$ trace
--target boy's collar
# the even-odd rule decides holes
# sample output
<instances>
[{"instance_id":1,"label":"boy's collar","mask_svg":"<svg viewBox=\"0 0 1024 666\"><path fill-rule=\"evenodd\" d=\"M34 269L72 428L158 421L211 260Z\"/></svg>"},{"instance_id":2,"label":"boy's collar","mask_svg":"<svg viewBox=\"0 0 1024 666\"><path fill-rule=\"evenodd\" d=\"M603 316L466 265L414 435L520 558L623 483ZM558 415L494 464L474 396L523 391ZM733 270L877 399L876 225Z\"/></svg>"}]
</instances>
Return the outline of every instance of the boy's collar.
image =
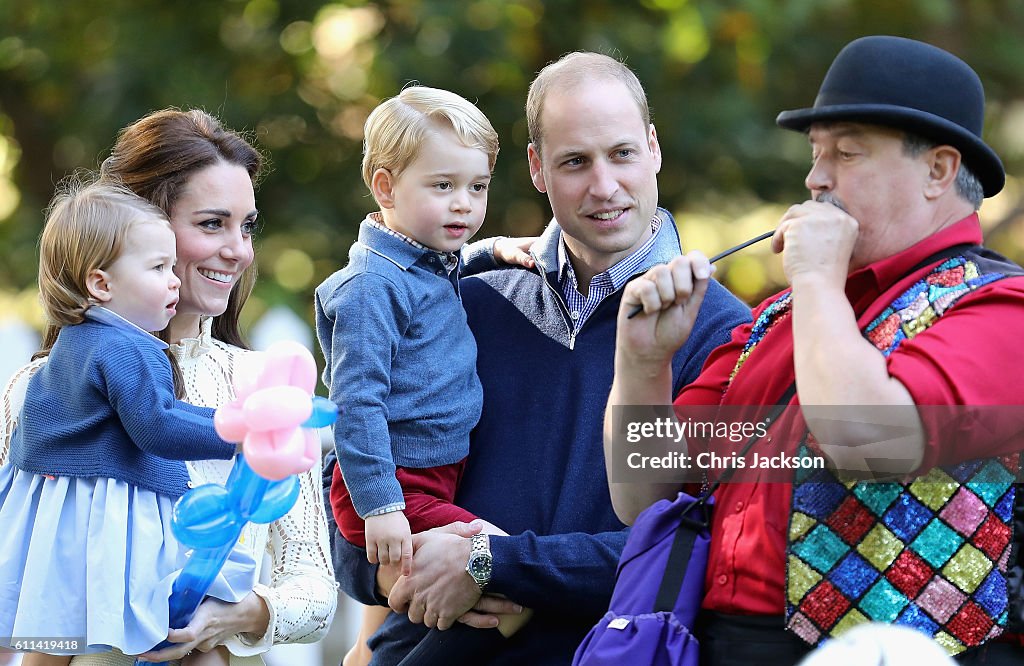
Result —
<instances>
[{"instance_id":1,"label":"boy's collar","mask_svg":"<svg viewBox=\"0 0 1024 666\"><path fill-rule=\"evenodd\" d=\"M394 231L386 228L382 229L376 226L381 223L369 216L360 224L358 242L375 253L387 259L403 270L407 270L418 261L426 255L436 255L440 258L444 254L418 243L414 245L403 237L399 237Z\"/></svg>"}]
</instances>

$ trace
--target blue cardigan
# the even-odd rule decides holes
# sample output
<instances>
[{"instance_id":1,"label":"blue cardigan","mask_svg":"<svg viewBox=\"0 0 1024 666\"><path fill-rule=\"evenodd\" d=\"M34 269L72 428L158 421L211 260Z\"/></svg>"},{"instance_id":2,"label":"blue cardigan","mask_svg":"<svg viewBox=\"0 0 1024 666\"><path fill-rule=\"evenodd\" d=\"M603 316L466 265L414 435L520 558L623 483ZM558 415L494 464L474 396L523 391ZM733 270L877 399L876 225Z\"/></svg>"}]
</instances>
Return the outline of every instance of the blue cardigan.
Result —
<instances>
[{"instance_id":1,"label":"blue cardigan","mask_svg":"<svg viewBox=\"0 0 1024 666\"><path fill-rule=\"evenodd\" d=\"M621 290L604 300L570 343L571 320L558 285L557 248L560 228L552 222L532 250L538 263L536 272L511 266L462 280L463 301L478 345L478 372L484 387L483 417L472 435L471 452L455 503L499 526L513 536L490 538L495 567L487 592L501 593L535 610L534 617L491 664L567 664L586 632L607 609L614 582L615 568L628 532L612 511L602 448L603 415L612 380L616 322ZM673 391L696 379L709 352L728 340L733 327L750 321L749 309L717 283L712 281L689 341L673 357ZM349 544L333 531L336 573L344 590L364 603L380 603L375 594L375 568L366 563L365 552ZM410 624L404 615L392 614L371 641L375 663L393 663L425 634L423 626ZM668 211L658 209L663 220L655 247L642 271L680 254L678 231Z\"/></svg>"},{"instance_id":2,"label":"blue cardigan","mask_svg":"<svg viewBox=\"0 0 1024 666\"><path fill-rule=\"evenodd\" d=\"M45 364L29 381L20 419L11 439L11 463L23 471L61 476L114 478L140 488L176 498L188 490L188 474L183 460L231 459L236 447L218 438L212 420L214 409L194 406L175 399L169 361L163 351L166 344L104 308L90 307L83 323L62 328Z\"/></svg>"},{"instance_id":3,"label":"blue cardigan","mask_svg":"<svg viewBox=\"0 0 1024 666\"><path fill-rule=\"evenodd\" d=\"M333 430L337 454L353 504L360 517L405 507L402 489L395 477L395 466L425 468L457 463L469 454L469 433L479 419L483 397L476 371L476 345L460 300L457 270L449 274L434 251L420 249L363 221L357 241L351 248L347 265L326 279L316 290L316 323L318 339L326 361L323 379L342 414Z\"/></svg>"}]
</instances>

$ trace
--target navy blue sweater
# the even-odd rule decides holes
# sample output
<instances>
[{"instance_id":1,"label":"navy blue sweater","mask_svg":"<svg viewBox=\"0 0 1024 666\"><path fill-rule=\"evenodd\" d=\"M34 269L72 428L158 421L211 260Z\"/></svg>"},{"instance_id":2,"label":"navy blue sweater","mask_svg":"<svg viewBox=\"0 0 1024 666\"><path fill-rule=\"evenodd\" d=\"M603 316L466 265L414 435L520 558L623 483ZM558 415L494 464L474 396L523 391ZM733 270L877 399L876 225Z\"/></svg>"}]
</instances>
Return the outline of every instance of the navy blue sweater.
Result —
<instances>
[{"instance_id":1,"label":"navy blue sweater","mask_svg":"<svg viewBox=\"0 0 1024 666\"><path fill-rule=\"evenodd\" d=\"M612 381L616 320L622 290L604 300L570 343L571 320L557 283L558 226L551 224L534 248L538 271L509 267L462 280L463 302L478 345L478 373L484 388L484 413L472 436L468 463L455 503L509 532L509 537L490 537L495 566L488 592L500 593L536 610L533 618L492 664L568 664L576 647L592 625L608 608L616 565L628 533L611 507L602 446L603 413ZM673 358L673 391L695 379L712 349L728 340L734 326L750 321L749 309L717 283L712 281L690 340ZM373 568L366 564L365 553L339 538L335 541L336 567L342 588L365 603L374 603ZM404 615L392 614L372 641L374 664L392 664L426 633L422 626L410 624ZM659 210L665 220L645 269L680 254L677 227L667 211Z\"/></svg>"},{"instance_id":2,"label":"navy blue sweater","mask_svg":"<svg viewBox=\"0 0 1024 666\"><path fill-rule=\"evenodd\" d=\"M162 349L165 343L102 308L91 308L84 323L63 327L45 365L30 379L21 416L11 439L11 461L17 468L34 473L76 477L98 477L118 479L131 485L176 498L187 491L188 475L183 460L231 459L236 447L218 438L213 426L213 409L193 406L175 399L170 364Z\"/></svg>"}]
</instances>

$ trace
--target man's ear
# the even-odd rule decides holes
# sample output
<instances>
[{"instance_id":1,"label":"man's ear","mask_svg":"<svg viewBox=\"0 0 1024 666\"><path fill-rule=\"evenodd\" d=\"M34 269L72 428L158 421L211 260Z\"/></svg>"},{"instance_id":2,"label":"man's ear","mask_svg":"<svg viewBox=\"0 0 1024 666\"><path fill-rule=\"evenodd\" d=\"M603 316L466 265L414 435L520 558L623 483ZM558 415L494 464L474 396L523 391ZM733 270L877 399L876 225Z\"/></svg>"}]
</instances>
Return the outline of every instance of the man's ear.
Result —
<instances>
[{"instance_id":1,"label":"man's ear","mask_svg":"<svg viewBox=\"0 0 1024 666\"><path fill-rule=\"evenodd\" d=\"M383 168L379 168L372 174L371 181L371 191L379 206L383 209L390 209L394 207L394 189L395 179L393 175L389 170Z\"/></svg>"},{"instance_id":2,"label":"man's ear","mask_svg":"<svg viewBox=\"0 0 1024 666\"><path fill-rule=\"evenodd\" d=\"M655 165L655 173L659 173L662 165L662 155L654 124L649 124L648 143Z\"/></svg>"},{"instance_id":3,"label":"man's ear","mask_svg":"<svg viewBox=\"0 0 1024 666\"><path fill-rule=\"evenodd\" d=\"M86 276L86 286L90 297L100 303L108 302L112 297L110 290L110 277L105 271L98 269L94 269Z\"/></svg>"},{"instance_id":4,"label":"man's ear","mask_svg":"<svg viewBox=\"0 0 1024 666\"><path fill-rule=\"evenodd\" d=\"M961 155L959 151L949 145L941 145L933 148L925 154L927 160L928 174L924 189L924 194L927 199L933 199L937 198L953 187L961 164Z\"/></svg>"},{"instance_id":5,"label":"man's ear","mask_svg":"<svg viewBox=\"0 0 1024 666\"><path fill-rule=\"evenodd\" d=\"M527 153L531 179L536 189L542 193L546 193L546 184L544 179L540 154L538 149L532 142L527 145Z\"/></svg>"}]
</instances>

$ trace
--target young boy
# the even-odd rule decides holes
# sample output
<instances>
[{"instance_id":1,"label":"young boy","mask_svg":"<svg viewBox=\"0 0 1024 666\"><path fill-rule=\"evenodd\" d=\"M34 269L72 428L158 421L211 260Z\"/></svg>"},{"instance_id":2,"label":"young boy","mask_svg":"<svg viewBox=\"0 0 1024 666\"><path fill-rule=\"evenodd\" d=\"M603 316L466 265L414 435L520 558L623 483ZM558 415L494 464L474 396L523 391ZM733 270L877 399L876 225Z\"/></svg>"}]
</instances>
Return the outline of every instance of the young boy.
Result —
<instances>
[{"instance_id":1,"label":"young boy","mask_svg":"<svg viewBox=\"0 0 1024 666\"><path fill-rule=\"evenodd\" d=\"M348 265L328 278L316 291L317 335L326 360L325 381L342 415L334 429L338 462L331 488L331 505L341 533L348 541L366 547L370 563L399 564L405 573L411 572L411 534L456 521L472 522L478 518L451 503L469 451L469 433L479 420L483 392L476 374L476 345L459 298L460 250L482 225L486 210L488 186L498 151L498 136L487 119L472 103L448 91L413 85L377 107L365 122L362 174L380 209L362 221L357 241L350 250ZM360 637L344 664L367 663L370 655L364 642L387 615L386 608L367 609ZM496 259L515 256L512 241L496 242ZM487 523L485 533L505 534Z\"/></svg>"}]
</instances>

